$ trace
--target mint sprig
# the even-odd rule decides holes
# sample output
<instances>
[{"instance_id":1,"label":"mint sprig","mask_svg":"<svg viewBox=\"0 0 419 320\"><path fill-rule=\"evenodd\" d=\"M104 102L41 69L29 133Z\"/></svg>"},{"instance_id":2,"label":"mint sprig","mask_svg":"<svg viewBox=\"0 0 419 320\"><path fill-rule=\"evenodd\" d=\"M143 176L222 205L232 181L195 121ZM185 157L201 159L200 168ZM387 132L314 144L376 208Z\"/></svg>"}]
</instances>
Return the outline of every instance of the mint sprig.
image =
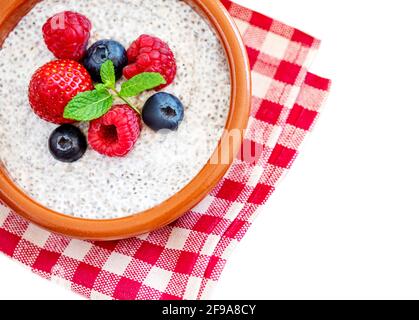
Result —
<instances>
[{"instance_id":1,"label":"mint sprig","mask_svg":"<svg viewBox=\"0 0 419 320\"><path fill-rule=\"evenodd\" d=\"M107 91L108 89L108 88L105 84L101 83L99 83L95 85L95 89L98 91Z\"/></svg>"},{"instance_id":2,"label":"mint sprig","mask_svg":"<svg viewBox=\"0 0 419 320\"><path fill-rule=\"evenodd\" d=\"M145 91L150 90L158 86L166 83L165 79L163 78L161 74L157 73L142 73L135 76L126 82L122 84L121 88L120 95L125 98L132 97L136 96Z\"/></svg>"},{"instance_id":3,"label":"mint sprig","mask_svg":"<svg viewBox=\"0 0 419 320\"><path fill-rule=\"evenodd\" d=\"M118 91L115 86L116 82L115 70L112 60L107 60L101 67L100 73L102 82L95 85L95 90L80 93L69 102L64 111L63 118L79 121L89 121L100 118L110 110L116 97L122 100L134 110L141 115L140 110L131 103L127 98L134 97L145 91L150 90L166 83L165 79L158 73L142 73L123 83L121 87L121 91Z\"/></svg>"},{"instance_id":4,"label":"mint sprig","mask_svg":"<svg viewBox=\"0 0 419 320\"><path fill-rule=\"evenodd\" d=\"M90 121L99 118L108 112L112 106L114 98L108 91L102 91L94 90L92 91L82 92L72 99L69 104L65 108L63 117L67 119L72 119L78 121Z\"/></svg>"},{"instance_id":5,"label":"mint sprig","mask_svg":"<svg viewBox=\"0 0 419 320\"><path fill-rule=\"evenodd\" d=\"M100 72L101 78L104 85L110 89L115 88L116 79L115 75L115 71L113 62L111 60L107 60L106 62L102 64Z\"/></svg>"}]
</instances>

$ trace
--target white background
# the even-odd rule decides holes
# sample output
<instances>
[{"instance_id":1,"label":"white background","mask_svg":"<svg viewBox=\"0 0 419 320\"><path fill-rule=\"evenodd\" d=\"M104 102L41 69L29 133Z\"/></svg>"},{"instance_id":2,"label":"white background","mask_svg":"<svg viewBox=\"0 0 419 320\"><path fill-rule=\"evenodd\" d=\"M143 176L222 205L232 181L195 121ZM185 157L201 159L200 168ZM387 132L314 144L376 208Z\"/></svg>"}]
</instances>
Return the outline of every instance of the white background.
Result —
<instances>
[{"instance_id":1,"label":"white background","mask_svg":"<svg viewBox=\"0 0 419 320\"><path fill-rule=\"evenodd\" d=\"M416 1L408 0L391 1L277 0L236 0L237 2L270 15L284 22L297 27L323 40L322 46L311 71L332 78L334 82L331 95L321 117L289 174L272 197L229 262L213 295L214 299L312 299L419 298L419 207L418 203L419 159L418 142L419 104L418 100L419 86L419 24ZM72 299L78 296L36 276L8 258L0 255L0 298Z\"/></svg>"}]
</instances>

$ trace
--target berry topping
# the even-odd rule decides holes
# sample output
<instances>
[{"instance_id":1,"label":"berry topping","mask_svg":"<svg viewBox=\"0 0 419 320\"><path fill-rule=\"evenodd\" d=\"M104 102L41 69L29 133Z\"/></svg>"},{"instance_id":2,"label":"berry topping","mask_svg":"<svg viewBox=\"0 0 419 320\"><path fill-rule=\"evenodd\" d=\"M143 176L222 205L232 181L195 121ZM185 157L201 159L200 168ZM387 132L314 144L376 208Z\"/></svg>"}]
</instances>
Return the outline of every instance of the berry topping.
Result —
<instances>
[{"instance_id":1,"label":"berry topping","mask_svg":"<svg viewBox=\"0 0 419 320\"><path fill-rule=\"evenodd\" d=\"M87 143L86 138L79 128L69 124L64 124L59 127L53 131L49 139L49 149L53 157L57 160L70 163L78 160L85 154L87 147Z\"/></svg>"},{"instance_id":2,"label":"berry topping","mask_svg":"<svg viewBox=\"0 0 419 320\"><path fill-rule=\"evenodd\" d=\"M144 123L155 131L159 130L164 129L176 130L184 117L184 107L177 97L167 93L163 92L159 92L150 97L145 104L143 108L142 115Z\"/></svg>"},{"instance_id":3,"label":"berry topping","mask_svg":"<svg viewBox=\"0 0 419 320\"><path fill-rule=\"evenodd\" d=\"M88 18L78 13L69 11L65 11L57 14L47 20L42 29L45 42L49 50L59 59L70 59L78 61L82 59L86 52L87 44L90 37L90 33L92 26Z\"/></svg>"},{"instance_id":4,"label":"berry topping","mask_svg":"<svg viewBox=\"0 0 419 320\"><path fill-rule=\"evenodd\" d=\"M139 137L141 129L141 123L138 114L131 108L127 105L116 105L107 113L102 117L91 122L90 125L88 135L88 140L91 147L99 153L111 157L123 157L131 151Z\"/></svg>"},{"instance_id":5,"label":"berry topping","mask_svg":"<svg viewBox=\"0 0 419 320\"><path fill-rule=\"evenodd\" d=\"M167 44L160 39L149 35L141 35L137 40L133 42L127 52L129 65L124 68L123 73L126 78L129 79L142 72L156 72L161 74L166 80L166 84L160 86L156 89L161 89L172 83L175 77L177 69L176 62L173 53Z\"/></svg>"},{"instance_id":6,"label":"berry topping","mask_svg":"<svg viewBox=\"0 0 419 320\"><path fill-rule=\"evenodd\" d=\"M102 64L108 60L112 60L115 70L116 81L122 77L122 71L124 67L128 64L127 53L124 47L118 42L111 40L100 40L92 45L88 50L86 56L83 61L84 65L91 75L93 80L100 83L101 79L100 71Z\"/></svg>"},{"instance_id":7,"label":"berry topping","mask_svg":"<svg viewBox=\"0 0 419 320\"><path fill-rule=\"evenodd\" d=\"M29 101L33 110L40 118L53 123L61 124L74 122L75 121L63 118L63 113L66 106L76 95L82 92L92 90L93 86L90 76L84 67L80 64L72 60L56 60L46 64L37 70L33 76L29 85Z\"/></svg>"}]
</instances>

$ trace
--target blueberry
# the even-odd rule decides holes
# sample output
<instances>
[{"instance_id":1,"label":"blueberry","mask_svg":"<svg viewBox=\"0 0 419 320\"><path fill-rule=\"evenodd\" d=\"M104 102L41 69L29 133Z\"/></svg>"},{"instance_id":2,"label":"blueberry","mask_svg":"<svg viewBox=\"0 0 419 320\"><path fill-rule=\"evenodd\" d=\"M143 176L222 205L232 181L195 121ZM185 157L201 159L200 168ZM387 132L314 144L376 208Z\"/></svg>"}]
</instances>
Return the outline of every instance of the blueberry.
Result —
<instances>
[{"instance_id":1,"label":"blueberry","mask_svg":"<svg viewBox=\"0 0 419 320\"><path fill-rule=\"evenodd\" d=\"M87 147L87 143L86 138L79 128L69 124L64 124L53 131L49 139L49 149L53 157L57 160L70 163L79 160L83 156L86 151Z\"/></svg>"},{"instance_id":2,"label":"blueberry","mask_svg":"<svg viewBox=\"0 0 419 320\"><path fill-rule=\"evenodd\" d=\"M86 56L83 61L83 64L90 74L94 82L101 82L100 71L102 64L108 60L111 60L113 63L115 68L116 80L120 79L122 76L122 70L128 63L127 53L125 49L119 42L112 40L100 40L93 44L88 50Z\"/></svg>"},{"instance_id":3,"label":"blueberry","mask_svg":"<svg viewBox=\"0 0 419 320\"><path fill-rule=\"evenodd\" d=\"M176 130L184 117L184 107L180 100L176 97L168 93L163 92L159 92L150 97L145 104L143 108L142 115L144 123L155 131L159 130L164 129Z\"/></svg>"}]
</instances>

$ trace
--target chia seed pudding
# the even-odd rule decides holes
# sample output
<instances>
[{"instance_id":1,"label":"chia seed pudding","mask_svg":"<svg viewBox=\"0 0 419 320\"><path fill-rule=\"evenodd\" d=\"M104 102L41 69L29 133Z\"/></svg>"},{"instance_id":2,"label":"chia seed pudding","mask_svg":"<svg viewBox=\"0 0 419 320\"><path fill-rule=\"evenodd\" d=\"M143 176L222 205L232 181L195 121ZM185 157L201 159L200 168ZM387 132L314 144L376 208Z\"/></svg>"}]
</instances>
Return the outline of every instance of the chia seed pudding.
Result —
<instances>
[{"instance_id":1,"label":"chia seed pudding","mask_svg":"<svg viewBox=\"0 0 419 320\"><path fill-rule=\"evenodd\" d=\"M187 4L180 0L44 0L36 5L20 22L5 41L0 52L0 96L2 100L0 111L0 158L12 179L34 200L55 211L83 218L96 219L108 219L126 216L154 207L178 192L195 177L206 163L215 149L225 126L230 102L230 76L227 59L221 43L210 25ZM134 149L125 158L112 158L101 155L89 148L83 158L71 164L56 161L48 150L48 136L58 126L41 120L31 109L28 99L28 87L32 74L41 66L55 58L45 45L42 36L42 26L48 17L65 10L79 12L89 18L93 25L89 45L101 39L115 39L127 47L141 34L155 35L169 43L177 60L178 72L174 83L163 90L178 96L185 106L185 118L177 131L164 134L155 132L143 125L141 135ZM154 91L144 93L132 101L141 107ZM87 123L80 123L79 127L87 134Z\"/></svg>"}]
</instances>

